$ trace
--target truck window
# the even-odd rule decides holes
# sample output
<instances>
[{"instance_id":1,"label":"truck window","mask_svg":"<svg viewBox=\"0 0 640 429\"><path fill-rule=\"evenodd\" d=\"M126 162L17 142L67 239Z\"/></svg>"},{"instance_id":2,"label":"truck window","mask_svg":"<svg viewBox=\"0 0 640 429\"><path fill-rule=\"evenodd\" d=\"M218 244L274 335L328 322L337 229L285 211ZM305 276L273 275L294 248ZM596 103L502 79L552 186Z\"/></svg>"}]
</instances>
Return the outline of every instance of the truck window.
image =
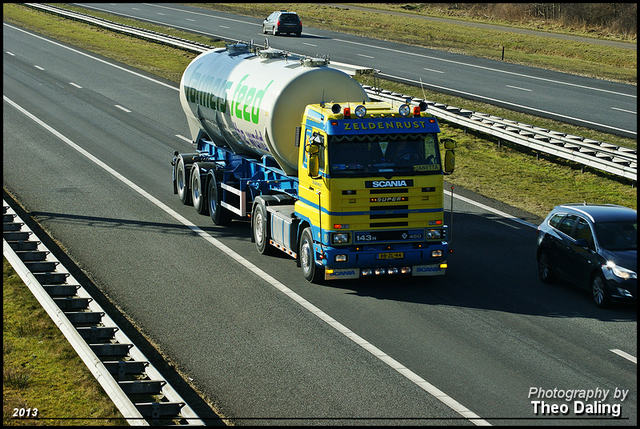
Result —
<instances>
[{"instance_id":1,"label":"truck window","mask_svg":"<svg viewBox=\"0 0 640 429\"><path fill-rule=\"evenodd\" d=\"M330 175L336 177L376 175L393 173L406 175L421 174L432 174L441 172L440 153L437 142L437 138L433 132L425 134L397 134L345 136L330 136L328 148Z\"/></svg>"}]
</instances>

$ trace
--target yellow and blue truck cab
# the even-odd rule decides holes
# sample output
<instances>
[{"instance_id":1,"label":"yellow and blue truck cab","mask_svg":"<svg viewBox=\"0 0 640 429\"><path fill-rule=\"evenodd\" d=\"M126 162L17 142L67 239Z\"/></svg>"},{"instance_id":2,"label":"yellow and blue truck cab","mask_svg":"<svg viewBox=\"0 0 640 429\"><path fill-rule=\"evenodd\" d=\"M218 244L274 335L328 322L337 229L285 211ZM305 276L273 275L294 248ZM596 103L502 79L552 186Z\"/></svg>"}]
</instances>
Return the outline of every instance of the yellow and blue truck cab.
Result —
<instances>
[{"instance_id":1,"label":"yellow and blue truck cab","mask_svg":"<svg viewBox=\"0 0 640 429\"><path fill-rule=\"evenodd\" d=\"M412 109L406 104L397 109L386 103L370 103L360 104L315 104L307 107L301 132L304 149L300 151L298 199L295 203L295 213L310 230L313 241L313 252L307 256L315 265L310 276L324 274L324 279L353 278L376 275L409 274L414 276L441 275L446 271L447 227L444 223L443 187L444 161L438 141L439 126L436 119L417 108Z\"/></svg>"}]
</instances>

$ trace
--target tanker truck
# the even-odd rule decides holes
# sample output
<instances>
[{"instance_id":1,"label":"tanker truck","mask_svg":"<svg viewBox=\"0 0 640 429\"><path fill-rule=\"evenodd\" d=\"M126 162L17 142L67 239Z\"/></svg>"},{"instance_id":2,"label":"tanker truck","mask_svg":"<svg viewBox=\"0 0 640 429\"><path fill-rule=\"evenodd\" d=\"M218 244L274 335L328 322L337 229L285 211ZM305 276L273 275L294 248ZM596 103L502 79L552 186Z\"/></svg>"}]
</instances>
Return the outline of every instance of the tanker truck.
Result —
<instances>
[{"instance_id":1,"label":"tanker truck","mask_svg":"<svg viewBox=\"0 0 640 429\"><path fill-rule=\"evenodd\" d=\"M455 142L449 139L438 140L439 126L436 118L426 113L426 103L412 107L406 103L393 104L370 100L361 85L349 75L330 66L327 58L295 56L268 46L256 47L252 42L231 44L202 53L186 67L180 83L180 101L187 119L194 149L189 153L175 152L172 160L174 192L184 204L192 205L199 213L210 216L215 225L224 225L236 218L250 220L253 241L260 254L282 251L297 261L305 278L312 283L335 279L352 279L370 276L426 276L443 275L447 269L448 226L444 224L443 175L453 172Z\"/></svg>"}]
</instances>

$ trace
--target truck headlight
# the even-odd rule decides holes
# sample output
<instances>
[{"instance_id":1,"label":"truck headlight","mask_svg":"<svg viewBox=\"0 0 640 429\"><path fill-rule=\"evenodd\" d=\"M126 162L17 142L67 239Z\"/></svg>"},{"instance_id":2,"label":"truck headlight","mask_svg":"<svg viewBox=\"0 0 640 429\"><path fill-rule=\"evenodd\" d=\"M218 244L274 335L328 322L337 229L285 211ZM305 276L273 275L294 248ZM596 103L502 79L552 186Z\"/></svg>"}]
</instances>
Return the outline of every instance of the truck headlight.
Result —
<instances>
[{"instance_id":1,"label":"truck headlight","mask_svg":"<svg viewBox=\"0 0 640 429\"><path fill-rule=\"evenodd\" d=\"M431 230L427 230L426 233L426 238L429 239L442 239L443 234L441 229L433 229Z\"/></svg>"},{"instance_id":2,"label":"truck headlight","mask_svg":"<svg viewBox=\"0 0 640 429\"><path fill-rule=\"evenodd\" d=\"M350 242L350 233L332 233L331 238L331 243L334 244L346 244Z\"/></svg>"}]
</instances>

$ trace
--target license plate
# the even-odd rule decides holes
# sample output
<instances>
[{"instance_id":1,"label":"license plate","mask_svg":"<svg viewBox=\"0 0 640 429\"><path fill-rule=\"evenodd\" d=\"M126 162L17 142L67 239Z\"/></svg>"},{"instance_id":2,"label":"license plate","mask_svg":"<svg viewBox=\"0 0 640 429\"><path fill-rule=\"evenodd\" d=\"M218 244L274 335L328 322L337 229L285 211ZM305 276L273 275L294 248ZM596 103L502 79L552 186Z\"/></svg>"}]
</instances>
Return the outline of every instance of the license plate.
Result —
<instances>
[{"instance_id":1,"label":"license plate","mask_svg":"<svg viewBox=\"0 0 640 429\"><path fill-rule=\"evenodd\" d=\"M404 258L404 253L402 252L390 252L386 253L379 253L378 255L378 259L400 259Z\"/></svg>"}]
</instances>

